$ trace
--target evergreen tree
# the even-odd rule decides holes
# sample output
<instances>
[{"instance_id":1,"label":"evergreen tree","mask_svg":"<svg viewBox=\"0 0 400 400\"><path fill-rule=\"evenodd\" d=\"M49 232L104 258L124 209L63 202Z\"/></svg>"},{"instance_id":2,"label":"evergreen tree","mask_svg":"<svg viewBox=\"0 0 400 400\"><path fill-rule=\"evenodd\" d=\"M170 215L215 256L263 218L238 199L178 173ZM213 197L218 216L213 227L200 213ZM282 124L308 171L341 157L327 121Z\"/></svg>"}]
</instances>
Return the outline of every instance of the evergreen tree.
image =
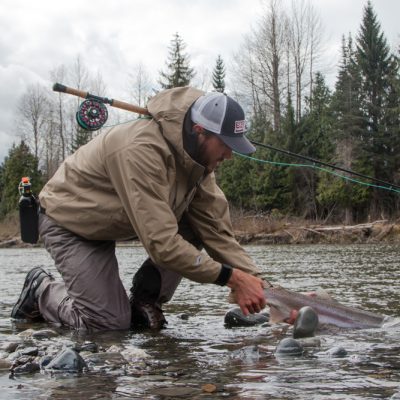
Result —
<instances>
[{"instance_id":1,"label":"evergreen tree","mask_svg":"<svg viewBox=\"0 0 400 400\"><path fill-rule=\"evenodd\" d=\"M370 1L367 2L364 13L359 35L357 39L357 62L360 69L362 80L362 109L366 125L366 129L361 137L363 148L367 154L366 158L371 166L373 177L387 181L394 181L397 170L400 147L398 132L398 119L389 117L396 112L396 84L393 84L393 79L398 79L398 64L392 54L378 22ZM381 218L388 210L394 212L396 196L387 191L383 191L373 188L370 213L371 218Z\"/></svg>"},{"instance_id":2,"label":"evergreen tree","mask_svg":"<svg viewBox=\"0 0 400 400\"><path fill-rule=\"evenodd\" d=\"M353 169L361 172L368 173L362 162L362 152L359 145L361 136L365 128L365 121L362 114L361 105L361 75L355 57L355 53L351 36L349 36L347 42L343 36L342 43L342 56L339 68L338 78L335 86L335 90L332 100L333 127L332 136L335 146L330 162L347 169ZM318 200L325 209L325 213L330 215L334 219L344 220L346 224L351 224L356 214L360 216L364 214L364 210L362 206L367 204L367 191L366 187L338 178L326 173L321 173L318 189Z\"/></svg>"},{"instance_id":3,"label":"evergreen tree","mask_svg":"<svg viewBox=\"0 0 400 400\"><path fill-rule=\"evenodd\" d=\"M218 55L216 62L216 64L212 74L212 84L215 90L215 91L219 92L224 93L225 89L225 68L224 63L220 55Z\"/></svg>"},{"instance_id":4,"label":"evergreen tree","mask_svg":"<svg viewBox=\"0 0 400 400\"><path fill-rule=\"evenodd\" d=\"M71 147L73 152L75 151L80 147L89 142L92 138L93 132L88 130L86 130L78 126L77 129L76 135L74 136L73 141Z\"/></svg>"},{"instance_id":5,"label":"evergreen tree","mask_svg":"<svg viewBox=\"0 0 400 400\"><path fill-rule=\"evenodd\" d=\"M42 186L41 175L38 169L38 160L30 151L24 141L21 141L18 146L13 145L5 159L2 169L2 191L0 211L0 216L4 217L7 214L17 209L19 197L18 186L22 177L26 176L30 177L32 185L32 191L37 194L38 194Z\"/></svg>"},{"instance_id":6,"label":"evergreen tree","mask_svg":"<svg viewBox=\"0 0 400 400\"><path fill-rule=\"evenodd\" d=\"M166 63L167 68L167 72L160 71L161 79L158 81L163 89L168 89L176 87L180 87L189 85L191 80L194 76L194 71L189 64L189 56L184 53L186 46L181 37L176 33L173 38L169 47L169 52L168 59Z\"/></svg>"},{"instance_id":7,"label":"evergreen tree","mask_svg":"<svg viewBox=\"0 0 400 400\"><path fill-rule=\"evenodd\" d=\"M302 118L295 131L295 136L292 141L290 150L308 157L326 161L331 155L333 150L332 135L332 119L330 107L331 103L331 94L321 73L316 73L314 83L311 99L306 97L307 108ZM292 186L292 212L295 212L306 218L319 218L321 215L319 206L316 200L317 189L319 181L319 174L315 169L309 168L296 168L290 170L290 179Z\"/></svg>"}]
</instances>

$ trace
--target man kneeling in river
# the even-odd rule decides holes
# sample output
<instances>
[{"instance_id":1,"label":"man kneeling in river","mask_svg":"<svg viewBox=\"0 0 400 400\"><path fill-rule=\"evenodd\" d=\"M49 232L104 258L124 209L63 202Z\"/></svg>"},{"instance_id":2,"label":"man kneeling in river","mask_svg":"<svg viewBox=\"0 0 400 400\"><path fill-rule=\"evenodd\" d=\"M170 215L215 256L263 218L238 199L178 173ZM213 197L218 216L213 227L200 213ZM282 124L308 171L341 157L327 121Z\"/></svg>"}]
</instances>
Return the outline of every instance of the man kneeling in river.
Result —
<instances>
[{"instance_id":1,"label":"man kneeling in river","mask_svg":"<svg viewBox=\"0 0 400 400\"><path fill-rule=\"evenodd\" d=\"M22 292L10 316L16 319L41 319L78 329L102 330L136 328L142 326L158 329L166 324L161 305L171 299L182 277L201 283L212 283L231 288L235 300L245 314L259 312L266 304L260 272L251 259L234 238L226 199L216 183L213 171L222 160L231 158L232 150L245 154L252 153L255 149L244 135L246 130L243 110L235 100L221 93L205 93L188 87L167 90L156 95L149 101L148 108L151 117L121 125L99 135L67 158L40 193L39 231L45 246L54 260L64 282L57 282L41 268L35 268L28 273ZM129 299L120 279L114 241L135 238L139 238L149 256L134 277Z\"/></svg>"}]
</instances>

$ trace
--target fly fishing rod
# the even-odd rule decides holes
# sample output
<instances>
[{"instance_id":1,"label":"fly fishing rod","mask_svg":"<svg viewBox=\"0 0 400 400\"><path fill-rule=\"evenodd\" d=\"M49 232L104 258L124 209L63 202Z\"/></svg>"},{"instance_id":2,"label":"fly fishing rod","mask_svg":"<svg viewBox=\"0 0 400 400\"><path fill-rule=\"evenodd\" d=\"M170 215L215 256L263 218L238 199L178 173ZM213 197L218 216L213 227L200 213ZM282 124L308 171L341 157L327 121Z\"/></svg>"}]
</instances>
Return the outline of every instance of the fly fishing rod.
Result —
<instances>
[{"instance_id":1,"label":"fly fishing rod","mask_svg":"<svg viewBox=\"0 0 400 400\"><path fill-rule=\"evenodd\" d=\"M139 114L144 115L149 115L148 109L121 101L104 97L97 96L84 91L68 87L60 83L56 83L52 86L54 91L73 95L85 99L80 105L76 114L77 123L84 129L94 131L103 127L108 118L108 112L105 104ZM305 160L314 164L318 164L332 169L337 170L375 182L386 186L390 189L393 188L400 189L400 186L366 175L309 157L278 148L262 143L251 140L249 141L258 147L262 147L294 157Z\"/></svg>"}]
</instances>

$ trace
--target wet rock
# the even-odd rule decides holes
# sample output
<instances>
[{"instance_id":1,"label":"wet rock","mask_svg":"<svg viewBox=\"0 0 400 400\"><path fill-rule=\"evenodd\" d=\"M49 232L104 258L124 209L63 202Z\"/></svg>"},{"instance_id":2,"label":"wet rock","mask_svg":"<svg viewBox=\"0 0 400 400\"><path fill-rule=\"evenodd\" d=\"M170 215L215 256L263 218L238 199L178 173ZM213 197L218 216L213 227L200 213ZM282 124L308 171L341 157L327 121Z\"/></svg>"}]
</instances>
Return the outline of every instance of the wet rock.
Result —
<instances>
[{"instance_id":1,"label":"wet rock","mask_svg":"<svg viewBox=\"0 0 400 400\"><path fill-rule=\"evenodd\" d=\"M37 356L39 352L39 349L36 347L27 347L25 348L18 348L18 350L17 352L22 356Z\"/></svg>"},{"instance_id":2,"label":"wet rock","mask_svg":"<svg viewBox=\"0 0 400 400\"><path fill-rule=\"evenodd\" d=\"M248 326L252 326L262 324L268 322L269 318L268 314L264 313L249 314L247 317L242 312L240 308L235 308L228 311L225 315L224 320L224 324L228 327Z\"/></svg>"},{"instance_id":3,"label":"wet rock","mask_svg":"<svg viewBox=\"0 0 400 400\"><path fill-rule=\"evenodd\" d=\"M52 371L57 372L55 371L72 372L82 372L84 368L87 368L86 362L83 359L77 352L72 349L68 348L63 350L50 361L44 369L47 371Z\"/></svg>"},{"instance_id":4,"label":"wet rock","mask_svg":"<svg viewBox=\"0 0 400 400\"><path fill-rule=\"evenodd\" d=\"M2 346L2 350L8 353L12 353L15 352L20 343L18 342L10 342L8 343L4 343Z\"/></svg>"},{"instance_id":5,"label":"wet rock","mask_svg":"<svg viewBox=\"0 0 400 400\"><path fill-rule=\"evenodd\" d=\"M129 363L133 363L139 360L142 360L150 357L144 350L131 346L127 346L122 352L121 350L121 354Z\"/></svg>"},{"instance_id":6,"label":"wet rock","mask_svg":"<svg viewBox=\"0 0 400 400\"><path fill-rule=\"evenodd\" d=\"M3 359L0 359L0 371L2 371L9 370L12 364L11 361Z\"/></svg>"},{"instance_id":7,"label":"wet rock","mask_svg":"<svg viewBox=\"0 0 400 400\"><path fill-rule=\"evenodd\" d=\"M188 387L168 387L164 388L158 388L151 391L153 395L171 398L189 398L194 395L199 394L199 390L197 389L192 388Z\"/></svg>"},{"instance_id":8,"label":"wet rock","mask_svg":"<svg viewBox=\"0 0 400 400\"><path fill-rule=\"evenodd\" d=\"M201 388L203 392L210 393L216 392L217 390L217 386L213 384L203 384Z\"/></svg>"},{"instance_id":9,"label":"wet rock","mask_svg":"<svg viewBox=\"0 0 400 400\"><path fill-rule=\"evenodd\" d=\"M99 351L99 347L96 343L92 342L85 342L81 344L76 344L73 349L80 353L83 352L87 352L96 353Z\"/></svg>"},{"instance_id":10,"label":"wet rock","mask_svg":"<svg viewBox=\"0 0 400 400\"><path fill-rule=\"evenodd\" d=\"M183 320L188 320L189 318L189 314L185 313L183 313L178 317Z\"/></svg>"},{"instance_id":11,"label":"wet rock","mask_svg":"<svg viewBox=\"0 0 400 400\"><path fill-rule=\"evenodd\" d=\"M318 325L318 315L310 306L306 306L301 308L298 312L298 314L294 324L293 331L293 338L302 338L315 336L314 335Z\"/></svg>"},{"instance_id":12,"label":"wet rock","mask_svg":"<svg viewBox=\"0 0 400 400\"><path fill-rule=\"evenodd\" d=\"M121 353L119 352L123 351L123 347L115 345L113 345L109 347L106 351L110 353Z\"/></svg>"},{"instance_id":13,"label":"wet rock","mask_svg":"<svg viewBox=\"0 0 400 400\"><path fill-rule=\"evenodd\" d=\"M358 354L352 354L348 359L351 363L361 365L368 365L370 361L370 357L366 355Z\"/></svg>"},{"instance_id":14,"label":"wet rock","mask_svg":"<svg viewBox=\"0 0 400 400\"><path fill-rule=\"evenodd\" d=\"M38 363L34 362L27 362L27 363L20 365L19 365L14 368L12 368L11 372L14 374L29 374L34 373L40 371L40 367Z\"/></svg>"},{"instance_id":15,"label":"wet rock","mask_svg":"<svg viewBox=\"0 0 400 400\"><path fill-rule=\"evenodd\" d=\"M303 347L304 348L317 348L321 346L321 339L317 337L306 337L308 338L304 338L296 339Z\"/></svg>"},{"instance_id":16,"label":"wet rock","mask_svg":"<svg viewBox=\"0 0 400 400\"><path fill-rule=\"evenodd\" d=\"M283 357L291 357L300 356L302 355L304 351L303 347L297 340L290 338L286 338L282 340L281 340L276 349L275 354L276 356Z\"/></svg>"},{"instance_id":17,"label":"wet rock","mask_svg":"<svg viewBox=\"0 0 400 400\"><path fill-rule=\"evenodd\" d=\"M49 355L45 355L40 359L39 364L40 368L43 369L50 363L53 358L53 357Z\"/></svg>"},{"instance_id":18,"label":"wet rock","mask_svg":"<svg viewBox=\"0 0 400 400\"><path fill-rule=\"evenodd\" d=\"M36 339L48 339L50 338L59 336L59 335L56 331L48 329L41 329L43 330L35 331L32 333L32 337Z\"/></svg>"},{"instance_id":19,"label":"wet rock","mask_svg":"<svg viewBox=\"0 0 400 400\"><path fill-rule=\"evenodd\" d=\"M328 355L331 357L336 357L338 358L347 356L348 353L347 352L343 347L339 346L335 346L327 350L326 353Z\"/></svg>"},{"instance_id":20,"label":"wet rock","mask_svg":"<svg viewBox=\"0 0 400 400\"><path fill-rule=\"evenodd\" d=\"M240 349L232 351L230 354L230 358L237 359L238 359L244 362L254 362L259 360L260 359L260 355L259 351L258 346L247 346Z\"/></svg>"},{"instance_id":21,"label":"wet rock","mask_svg":"<svg viewBox=\"0 0 400 400\"><path fill-rule=\"evenodd\" d=\"M27 339L32 337L34 332L36 332L32 329L31 328L27 329L19 333L18 336L24 339Z\"/></svg>"},{"instance_id":22,"label":"wet rock","mask_svg":"<svg viewBox=\"0 0 400 400\"><path fill-rule=\"evenodd\" d=\"M87 357L87 364L92 367L101 367L105 366L115 369L121 368L129 363L119 352L114 353L108 352L103 353L94 353Z\"/></svg>"}]
</instances>

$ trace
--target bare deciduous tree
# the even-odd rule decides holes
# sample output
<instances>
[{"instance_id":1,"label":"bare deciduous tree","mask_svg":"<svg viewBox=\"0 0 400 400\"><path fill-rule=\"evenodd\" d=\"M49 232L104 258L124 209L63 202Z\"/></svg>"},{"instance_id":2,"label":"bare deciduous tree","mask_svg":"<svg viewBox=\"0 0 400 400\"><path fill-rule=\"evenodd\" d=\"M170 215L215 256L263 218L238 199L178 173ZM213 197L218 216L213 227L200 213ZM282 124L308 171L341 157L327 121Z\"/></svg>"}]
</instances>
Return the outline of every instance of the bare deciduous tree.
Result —
<instances>
[{"instance_id":1,"label":"bare deciduous tree","mask_svg":"<svg viewBox=\"0 0 400 400\"><path fill-rule=\"evenodd\" d=\"M46 90L43 86L38 84L34 85L30 85L25 93L20 100L17 107L18 116L17 121L17 127L19 131L19 134L24 141L28 143L33 152L34 156L39 159L41 152L41 133L45 130L49 115L50 105Z\"/></svg>"},{"instance_id":2,"label":"bare deciduous tree","mask_svg":"<svg viewBox=\"0 0 400 400\"><path fill-rule=\"evenodd\" d=\"M290 54L293 64L295 79L296 117L296 121L299 122L302 114L302 102L304 95L304 88L310 85L310 96L312 91L313 71L315 62L318 58L320 54L321 48L322 26L319 18L309 0L292 0L292 4L289 25L289 43ZM306 77L307 69L309 72L309 78Z\"/></svg>"},{"instance_id":3,"label":"bare deciduous tree","mask_svg":"<svg viewBox=\"0 0 400 400\"><path fill-rule=\"evenodd\" d=\"M129 94L135 104L141 107L145 106L152 92L152 82L145 66L142 62L138 62L135 66L129 76L128 82Z\"/></svg>"},{"instance_id":4,"label":"bare deciduous tree","mask_svg":"<svg viewBox=\"0 0 400 400\"><path fill-rule=\"evenodd\" d=\"M284 77L285 50L287 45L287 18L284 11L280 7L280 2L277 0L269 0L266 4L265 12L259 21L257 25L245 39L238 65L237 71L240 75L244 83L249 87L250 95L253 100L254 107L254 111L259 116L262 114L273 121L273 127L276 132L280 132L280 127L282 94L285 84L283 77Z\"/></svg>"}]
</instances>

